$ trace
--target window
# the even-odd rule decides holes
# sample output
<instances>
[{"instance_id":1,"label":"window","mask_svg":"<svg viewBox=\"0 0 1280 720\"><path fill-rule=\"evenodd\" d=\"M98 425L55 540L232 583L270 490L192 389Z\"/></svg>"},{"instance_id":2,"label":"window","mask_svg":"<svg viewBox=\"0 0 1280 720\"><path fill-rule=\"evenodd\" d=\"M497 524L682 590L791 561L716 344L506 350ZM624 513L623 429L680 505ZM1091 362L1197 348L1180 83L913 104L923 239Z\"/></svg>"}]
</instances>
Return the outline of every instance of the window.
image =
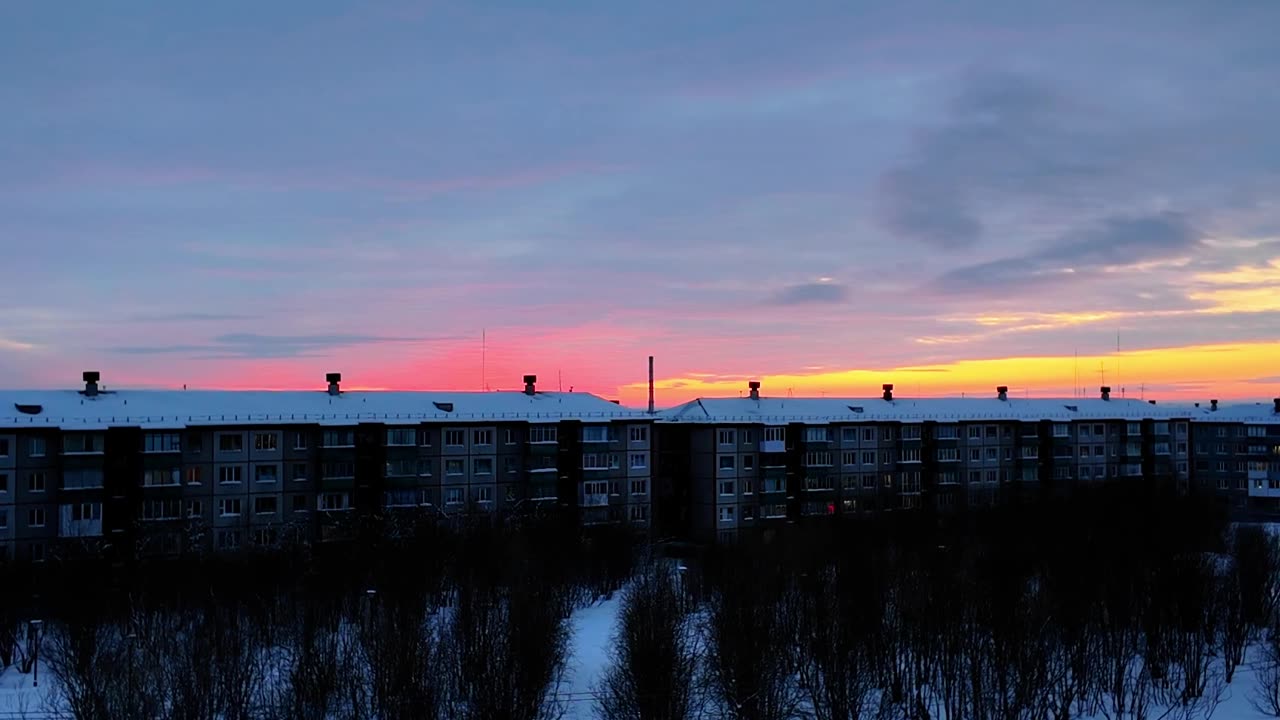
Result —
<instances>
[{"instance_id":1,"label":"window","mask_svg":"<svg viewBox=\"0 0 1280 720\"><path fill-rule=\"evenodd\" d=\"M427 459L420 459L418 463L417 470L420 477L430 477L432 474L432 461Z\"/></svg>"},{"instance_id":2,"label":"window","mask_svg":"<svg viewBox=\"0 0 1280 720\"><path fill-rule=\"evenodd\" d=\"M9 492L9 473L0 473L0 493L5 493Z\"/></svg>"},{"instance_id":3,"label":"window","mask_svg":"<svg viewBox=\"0 0 1280 720\"><path fill-rule=\"evenodd\" d=\"M509 427L504 430L505 444L509 445L513 445L517 443L515 431Z\"/></svg>"},{"instance_id":4,"label":"window","mask_svg":"<svg viewBox=\"0 0 1280 720\"><path fill-rule=\"evenodd\" d=\"M718 484L718 491L721 496L731 496L735 494L735 484L733 480L720 480Z\"/></svg>"},{"instance_id":5,"label":"window","mask_svg":"<svg viewBox=\"0 0 1280 720\"><path fill-rule=\"evenodd\" d=\"M557 432L558 428L554 425L533 425L529 427L529 443L533 444L550 443L556 443L558 437Z\"/></svg>"},{"instance_id":6,"label":"window","mask_svg":"<svg viewBox=\"0 0 1280 720\"><path fill-rule=\"evenodd\" d=\"M411 428L395 428L387 430L387 439L386 444L389 446L412 446L416 444L415 431Z\"/></svg>"},{"instance_id":7,"label":"window","mask_svg":"<svg viewBox=\"0 0 1280 720\"><path fill-rule=\"evenodd\" d=\"M864 465L876 465L876 453L873 451L861 451L861 463Z\"/></svg>"},{"instance_id":8,"label":"window","mask_svg":"<svg viewBox=\"0 0 1280 720\"><path fill-rule=\"evenodd\" d=\"M202 468L199 466L192 466L185 469L185 482L190 485L198 485L202 484Z\"/></svg>"},{"instance_id":9,"label":"window","mask_svg":"<svg viewBox=\"0 0 1280 720\"><path fill-rule=\"evenodd\" d=\"M959 453L957 448L939 448L937 451L937 459L940 461L959 461Z\"/></svg>"},{"instance_id":10,"label":"window","mask_svg":"<svg viewBox=\"0 0 1280 720\"><path fill-rule=\"evenodd\" d=\"M144 501L142 508L142 520L147 521L174 520L181 517L181 501L177 499L154 499Z\"/></svg>"},{"instance_id":11,"label":"window","mask_svg":"<svg viewBox=\"0 0 1280 720\"><path fill-rule=\"evenodd\" d=\"M354 464L350 462L326 462L322 467L322 476L326 479L345 479L354 477Z\"/></svg>"},{"instance_id":12,"label":"window","mask_svg":"<svg viewBox=\"0 0 1280 720\"><path fill-rule=\"evenodd\" d=\"M1265 426L1257 425L1251 425L1247 427L1247 437L1266 437L1266 430ZM1160 423L1157 423L1155 432L1160 433Z\"/></svg>"},{"instance_id":13,"label":"window","mask_svg":"<svg viewBox=\"0 0 1280 720\"><path fill-rule=\"evenodd\" d=\"M763 440L766 442L783 442L785 439L785 427L773 426L775 427L765 427L763 435Z\"/></svg>"},{"instance_id":14,"label":"window","mask_svg":"<svg viewBox=\"0 0 1280 720\"><path fill-rule=\"evenodd\" d=\"M487 429L473 431L473 445L480 446L488 446L494 444L493 439L494 431Z\"/></svg>"},{"instance_id":15,"label":"window","mask_svg":"<svg viewBox=\"0 0 1280 720\"><path fill-rule=\"evenodd\" d=\"M1086 458L1090 456L1090 447L1083 445L1078 448L1079 457Z\"/></svg>"},{"instance_id":16,"label":"window","mask_svg":"<svg viewBox=\"0 0 1280 720\"><path fill-rule=\"evenodd\" d=\"M62 449L64 454L80 454L99 453L103 452L103 436L96 434L75 433L62 436Z\"/></svg>"},{"instance_id":17,"label":"window","mask_svg":"<svg viewBox=\"0 0 1280 720\"><path fill-rule=\"evenodd\" d=\"M416 475L417 467L417 462L413 459L399 459L386 462L385 467L385 477L400 477Z\"/></svg>"},{"instance_id":18,"label":"window","mask_svg":"<svg viewBox=\"0 0 1280 720\"><path fill-rule=\"evenodd\" d=\"M462 459L446 459L445 464L445 475L460 475L464 474L464 465Z\"/></svg>"},{"instance_id":19,"label":"window","mask_svg":"<svg viewBox=\"0 0 1280 720\"><path fill-rule=\"evenodd\" d=\"M197 499L195 499L186 501L186 518L200 518L203 514L203 508L202 501Z\"/></svg>"},{"instance_id":20,"label":"window","mask_svg":"<svg viewBox=\"0 0 1280 720\"><path fill-rule=\"evenodd\" d=\"M1155 422L1153 428L1154 434L1161 435L1169 434L1169 424L1166 422Z\"/></svg>"},{"instance_id":21,"label":"window","mask_svg":"<svg viewBox=\"0 0 1280 720\"><path fill-rule=\"evenodd\" d=\"M647 479L634 479L630 481L630 486L629 490L631 495L643 495L648 494L648 490L649 484Z\"/></svg>"},{"instance_id":22,"label":"window","mask_svg":"<svg viewBox=\"0 0 1280 720\"><path fill-rule=\"evenodd\" d=\"M180 468L166 468L164 469L152 469L144 471L143 478L143 487L149 487L180 485L181 481Z\"/></svg>"},{"instance_id":23,"label":"window","mask_svg":"<svg viewBox=\"0 0 1280 720\"><path fill-rule=\"evenodd\" d=\"M101 503L82 502L73 504L70 507L71 521L76 522L101 520L102 514L102 508ZM177 501L172 501L176 511Z\"/></svg>"},{"instance_id":24,"label":"window","mask_svg":"<svg viewBox=\"0 0 1280 720\"><path fill-rule=\"evenodd\" d=\"M0 530L6 530L8 527L8 508L0 507Z\"/></svg>"},{"instance_id":25,"label":"window","mask_svg":"<svg viewBox=\"0 0 1280 720\"><path fill-rule=\"evenodd\" d=\"M754 434L753 430L747 429L743 431L743 436L742 441L744 445L750 445L754 443Z\"/></svg>"},{"instance_id":26,"label":"window","mask_svg":"<svg viewBox=\"0 0 1280 720\"><path fill-rule=\"evenodd\" d=\"M258 483L274 483L278 481L279 477L279 470L277 465L272 464L255 465L255 481Z\"/></svg>"},{"instance_id":27,"label":"window","mask_svg":"<svg viewBox=\"0 0 1280 720\"><path fill-rule=\"evenodd\" d=\"M222 484L231 484L240 483L242 479L242 468L239 466L219 466L219 482Z\"/></svg>"},{"instance_id":28,"label":"window","mask_svg":"<svg viewBox=\"0 0 1280 720\"><path fill-rule=\"evenodd\" d=\"M414 489L385 490L383 505L385 507L411 507L418 505L418 491Z\"/></svg>"},{"instance_id":29,"label":"window","mask_svg":"<svg viewBox=\"0 0 1280 720\"><path fill-rule=\"evenodd\" d=\"M307 512L307 495L296 494L292 496L291 505L292 512Z\"/></svg>"},{"instance_id":30,"label":"window","mask_svg":"<svg viewBox=\"0 0 1280 720\"><path fill-rule=\"evenodd\" d=\"M350 509L350 503L348 493L339 492L321 493L318 499L318 509L325 511L340 511Z\"/></svg>"},{"instance_id":31,"label":"window","mask_svg":"<svg viewBox=\"0 0 1280 720\"><path fill-rule=\"evenodd\" d=\"M224 498L219 500L219 515L222 517L234 517L241 515L242 501L238 498Z\"/></svg>"},{"instance_id":32,"label":"window","mask_svg":"<svg viewBox=\"0 0 1280 720\"><path fill-rule=\"evenodd\" d=\"M718 470L721 472L733 472L736 468L736 456L732 455L720 455L718 458Z\"/></svg>"},{"instance_id":33,"label":"window","mask_svg":"<svg viewBox=\"0 0 1280 720\"><path fill-rule=\"evenodd\" d=\"M219 530L217 533L217 545L220 550L234 550L239 548L241 543L241 532L237 530Z\"/></svg>"},{"instance_id":34,"label":"window","mask_svg":"<svg viewBox=\"0 0 1280 720\"><path fill-rule=\"evenodd\" d=\"M473 473L479 475L489 475L493 474L493 458L476 458L473 462Z\"/></svg>"},{"instance_id":35,"label":"window","mask_svg":"<svg viewBox=\"0 0 1280 720\"><path fill-rule=\"evenodd\" d=\"M643 469L647 468L647 455L643 453L632 453L629 457L629 467L632 469Z\"/></svg>"},{"instance_id":36,"label":"window","mask_svg":"<svg viewBox=\"0 0 1280 720\"><path fill-rule=\"evenodd\" d=\"M461 447L465 446L465 431L456 429L445 430L445 438L444 442L446 447Z\"/></svg>"},{"instance_id":37,"label":"window","mask_svg":"<svg viewBox=\"0 0 1280 720\"><path fill-rule=\"evenodd\" d=\"M969 455L969 460L972 462L977 462L981 461L982 457L982 448L970 448Z\"/></svg>"},{"instance_id":38,"label":"window","mask_svg":"<svg viewBox=\"0 0 1280 720\"><path fill-rule=\"evenodd\" d=\"M1166 455L1170 454L1170 444L1167 442L1156 442L1154 445L1154 453L1160 455Z\"/></svg>"},{"instance_id":39,"label":"window","mask_svg":"<svg viewBox=\"0 0 1280 720\"><path fill-rule=\"evenodd\" d=\"M291 480L296 481L304 481L307 479L308 471L308 467L306 463L292 463L290 472Z\"/></svg>"},{"instance_id":40,"label":"window","mask_svg":"<svg viewBox=\"0 0 1280 720\"><path fill-rule=\"evenodd\" d=\"M149 453L156 453L181 452L181 442L179 433L148 433L144 435L144 446L143 451Z\"/></svg>"},{"instance_id":41,"label":"window","mask_svg":"<svg viewBox=\"0 0 1280 720\"><path fill-rule=\"evenodd\" d=\"M935 437L938 439L956 439L958 436L958 426L953 424L941 424L936 427L935 432Z\"/></svg>"},{"instance_id":42,"label":"window","mask_svg":"<svg viewBox=\"0 0 1280 720\"><path fill-rule=\"evenodd\" d=\"M939 484L958 484L958 474L954 471L944 471L937 474L937 480Z\"/></svg>"},{"instance_id":43,"label":"window","mask_svg":"<svg viewBox=\"0 0 1280 720\"><path fill-rule=\"evenodd\" d=\"M583 442L607 442L609 439L609 427L606 425L588 425L583 427Z\"/></svg>"},{"instance_id":44,"label":"window","mask_svg":"<svg viewBox=\"0 0 1280 720\"><path fill-rule=\"evenodd\" d=\"M292 435L294 440L293 445L293 450L306 450L308 446L308 439L306 433L302 432L297 432Z\"/></svg>"},{"instance_id":45,"label":"window","mask_svg":"<svg viewBox=\"0 0 1280 720\"><path fill-rule=\"evenodd\" d=\"M631 521L643 521L647 520L648 511L648 507L644 505L632 505L629 509L629 517Z\"/></svg>"},{"instance_id":46,"label":"window","mask_svg":"<svg viewBox=\"0 0 1280 720\"><path fill-rule=\"evenodd\" d=\"M902 453L901 462L910 463L916 463L921 462L921 448L903 448Z\"/></svg>"},{"instance_id":47,"label":"window","mask_svg":"<svg viewBox=\"0 0 1280 720\"><path fill-rule=\"evenodd\" d=\"M1141 435L1141 424L1137 422L1131 422L1127 424L1127 435Z\"/></svg>"},{"instance_id":48,"label":"window","mask_svg":"<svg viewBox=\"0 0 1280 720\"><path fill-rule=\"evenodd\" d=\"M1021 457L1024 459L1038 459L1038 447L1034 446L1023 446L1021 449Z\"/></svg>"},{"instance_id":49,"label":"window","mask_svg":"<svg viewBox=\"0 0 1280 720\"><path fill-rule=\"evenodd\" d=\"M31 472L28 476L27 488L29 492L35 493L40 492L45 492L46 488L46 474L43 472Z\"/></svg>"},{"instance_id":50,"label":"window","mask_svg":"<svg viewBox=\"0 0 1280 720\"><path fill-rule=\"evenodd\" d=\"M322 443L324 447L349 447L354 446L354 432L350 430L331 430L323 432Z\"/></svg>"},{"instance_id":51,"label":"window","mask_svg":"<svg viewBox=\"0 0 1280 720\"><path fill-rule=\"evenodd\" d=\"M67 470L63 472L63 489L69 489L99 488L103 487L103 471L95 469L85 469L83 470Z\"/></svg>"},{"instance_id":52,"label":"window","mask_svg":"<svg viewBox=\"0 0 1280 720\"><path fill-rule=\"evenodd\" d=\"M39 437L34 437L29 439L29 455L33 457L42 457L46 455L46 450L47 450L45 438Z\"/></svg>"},{"instance_id":53,"label":"window","mask_svg":"<svg viewBox=\"0 0 1280 720\"><path fill-rule=\"evenodd\" d=\"M243 449L243 435L236 433L220 433L217 435L218 451L222 453L240 453Z\"/></svg>"},{"instance_id":54,"label":"window","mask_svg":"<svg viewBox=\"0 0 1280 720\"><path fill-rule=\"evenodd\" d=\"M999 459L999 448L991 447L985 449L985 462L997 462Z\"/></svg>"},{"instance_id":55,"label":"window","mask_svg":"<svg viewBox=\"0 0 1280 720\"><path fill-rule=\"evenodd\" d=\"M255 451L274 451L278 450L279 437L278 433L270 432L256 433L253 434Z\"/></svg>"},{"instance_id":56,"label":"window","mask_svg":"<svg viewBox=\"0 0 1280 720\"><path fill-rule=\"evenodd\" d=\"M733 523L735 518L735 508L732 506L719 507L719 522L725 524Z\"/></svg>"},{"instance_id":57,"label":"window","mask_svg":"<svg viewBox=\"0 0 1280 720\"><path fill-rule=\"evenodd\" d=\"M824 490L829 490L833 489L833 484L830 477L819 477L807 476L805 479L805 490L813 491Z\"/></svg>"},{"instance_id":58,"label":"window","mask_svg":"<svg viewBox=\"0 0 1280 720\"><path fill-rule=\"evenodd\" d=\"M0 438L0 457L8 457L10 454L10 440L7 438Z\"/></svg>"},{"instance_id":59,"label":"window","mask_svg":"<svg viewBox=\"0 0 1280 720\"><path fill-rule=\"evenodd\" d=\"M648 442L648 427L644 426L631 426L629 432L630 442L637 443L643 443Z\"/></svg>"},{"instance_id":60,"label":"window","mask_svg":"<svg viewBox=\"0 0 1280 720\"><path fill-rule=\"evenodd\" d=\"M901 427L901 440L917 440L921 438L921 425L905 425Z\"/></svg>"},{"instance_id":61,"label":"window","mask_svg":"<svg viewBox=\"0 0 1280 720\"><path fill-rule=\"evenodd\" d=\"M982 430L981 426L967 426L967 437L971 439L980 439L982 436Z\"/></svg>"},{"instance_id":62,"label":"window","mask_svg":"<svg viewBox=\"0 0 1280 720\"><path fill-rule=\"evenodd\" d=\"M34 528L40 528L45 526L46 522L46 512L44 508L32 508L28 510L28 526Z\"/></svg>"},{"instance_id":63,"label":"window","mask_svg":"<svg viewBox=\"0 0 1280 720\"><path fill-rule=\"evenodd\" d=\"M805 465L811 467L822 467L831 466L831 453L826 451L811 451L806 453L805 458Z\"/></svg>"},{"instance_id":64,"label":"window","mask_svg":"<svg viewBox=\"0 0 1280 720\"><path fill-rule=\"evenodd\" d=\"M870 427L862 429L862 440L865 442L875 442L877 438L876 428Z\"/></svg>"},{"instance_id":65,"label":"window","mask_svg":"<svg viewBox=\"0 0 1280 720\"><path fill-rule=\"evenodd\" d=\"M786 517L786 504L769 504L760 506L760 516L763 518L782 518Z\"/></svg>"},{"instance_id":66,"label":"window","mask_svg":"<svg viewBox=\"0 0 1280 720\"><path fill-rule=\"evenodd\" d=\"M1070 428L1069 424L1063 423L1054 423L1052 429L1053 435L1056 437L1070 437Z\"/></svg>"},{"instance_id":67,"label":"window","mask_svg":"<svg viewBox=\"0 0 1280 720\"><path fill-rule=\"evenodd\" d=\"M492 488L485 486L487 487L481 487L476 489L475 498L477 502L487 503L492 501Z\"/></svg>"},{"instance_id":68,"label":"window","mask_svg":"<svg viewBox=\"0 0 1280 720\"><path fill-rule=\"evenodd\" d=\"M831 439L831 429L828 427L810 427L806 429L806 442L829 442Z\"/></svg>"},{"instance_id":69,"label":"window","mask_svg":"<svg viewBox=\"0 0 1280 720\"><path fill-rule=\"evenodd\" d=\"M259 515L264 514L275 514L277 510L277 498L274 496L267 496L263 497L254 497L254 513Z\"/></svg>"},{"instance_id":70,"label":"window","mask_svg":"<svg viewBox=\"0 0 1280 720\"><path fill-rule=\"evenodd\" d=\"M463 500L463 488L454 487L445 489L445 501L446 505L455 505L462 504Z\"/></svg>"},{"instance_id":71,"label":"window","mask_svg":"<svg viewBox=\"0 0 1280 720\"><path fill-rule=\"evenodd\" d=\"M432 445L432 439L431 430L423 428L418 430L417 436L419 445L428 447Z\"/></svg>"},{"instance_id":72,"label":"window","mask_svg":"<svg viewBox=\"0 0 1280 720\"><path fill-rule=\"evenodd\" d=\"M745 471L750 471L755 469L755 455L750 454L742 456L742 469Z\"/></svg>"},{"instance_id":73,"label":"window","mask_svg":"<svg viewBox=\"0 0 1280 720\"><path fill-rule=\"evenodd\" d=\"M736 443L736 432L732 429L719 429L717 433L718 445L723 446L734 446Z\"/></svg>"}]
</instances>

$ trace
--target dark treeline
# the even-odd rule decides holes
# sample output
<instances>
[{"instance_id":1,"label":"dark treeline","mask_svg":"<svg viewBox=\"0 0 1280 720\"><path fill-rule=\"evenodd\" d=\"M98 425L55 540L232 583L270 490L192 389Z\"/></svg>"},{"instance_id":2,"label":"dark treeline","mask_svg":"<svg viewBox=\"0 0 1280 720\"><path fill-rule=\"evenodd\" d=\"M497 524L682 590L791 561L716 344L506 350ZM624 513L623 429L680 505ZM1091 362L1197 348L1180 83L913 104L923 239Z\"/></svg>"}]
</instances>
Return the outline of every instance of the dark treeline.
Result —
<instances>
[{"instance_id":1,"label":"dark treeline","mask_svg":"<svg viewBox=\"0 0 1280 720\"><path fill-rule=\"evenodd\" d=\"M1279 556L1274 538L1260 526L1231 526L1213 503L1152 488L1117 485L1083 489L1067 498L941 518L919 513L888 514L790 526L679 562L657 558L624 530L603 528L586 532L554 518L517 525L480 524L458 529L368 521L357 542L296 549L287 553L158 565L121 565L65 562L0 584L0 660L21 667L32 655L20 630L36 611L45 622L40 655L57 690L54 711L65 717L214 720L460 718L557 718L572 706L580 717L677 720L685 718L875 720L1131 718L1208 719L1228 692L1245 692L1258 710L1280 718ZM589 693L566 687L572 610L622 589L606 665ZM1248 655L1258 679L1246 692L1235 683Z\"/></svg>"},{"instance_id":2,"label":"dark treeline","mask_svg":"<svg viewBox=\"0 0 1280 720\"><path fill-rule=\"evenodd\" d=\"M288 552L189 562L113 566L97 561L66 561L31 574L5 576L0 608L10 663L20 665L33 654L21 629L37 614L44 622L39 657L57 691L52 705L29 710L82 720L133 718L204 720L490 718L558 718L566 703L560 686L566 668L571 610L618 587L630 576L637 543L628 531L609 528L582 530L550 518L514 526L485 523L450 530L425 522L419 527L387 528L372 520L356 542Z\"/></svg>"},{"instance_id":3,"label":"dark treeline","mask_svg":"<svg viewBox=\"0 0 1280 720\"><path fill-rule=\"evenodd\" d=\"M766 540L748 541L712 553L696 577L634 582L624 596L612 665L605 675L596 714L606 718L731 718L748 720L884 718L925 719L1209 718L1231 686L1268 715L1280 716L1280 633L1275 630L1277 555L1275 540L1260 526L1231 527L1213 504L1148 488L1104 486L1049 503L1000 508L943 523L918 515L792 528ZM1250 645L1261 648L1256 688L1245 691L1230 685ZM667 692L671 687L691 688L689 698Z\"/></svg>"}]
</instances>

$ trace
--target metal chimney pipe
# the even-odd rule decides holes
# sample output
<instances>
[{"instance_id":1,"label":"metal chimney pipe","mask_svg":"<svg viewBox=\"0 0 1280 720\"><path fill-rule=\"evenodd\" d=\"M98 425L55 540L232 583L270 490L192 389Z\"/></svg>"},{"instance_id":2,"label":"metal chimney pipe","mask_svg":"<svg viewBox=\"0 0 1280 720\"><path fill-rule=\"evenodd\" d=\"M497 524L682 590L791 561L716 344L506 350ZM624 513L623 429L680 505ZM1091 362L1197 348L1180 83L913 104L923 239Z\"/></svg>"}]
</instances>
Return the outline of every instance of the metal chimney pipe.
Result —
<instances>
[{"instance_id":1,"label":"metal chimney pipe","mask_svg":"<svg viewBox=\"0 0 1280 720\"><path fill-rule=\"evenodd\" d=\"M883 394L883 399L886 401L893 401L893 395L892 393L894 386L893 384L882 384Z\"/></svg>"},{"instance_id":2,"label":"metal chimney pipe","mask_svg":"<svg viewBox=\"0 0 1280 720\"><path fill-rule=\"evenodd\" d=\"M999 386L996 388L998 395L998 399L1005 402L1008 398L1008 386Z\"/></svg>"},{"instance_id":3,"label":"metal chimney pipe","mask_svg":"<svg viewBox=\"0 0 1280 720\"><path fill-rule=\"evenodd\" d=\"M92 397L97 395L99 390L98 383L101 374L97 371L85 371L82 375L85 385L85 390L83 391L86 396Z\"/></svg>"},{"instance_id":4,"label":"metal chimney pipe","mask_svg":"<svg viewBox=\"0 0 1280 720\"><path fill-rule=\"evenodd\" d=\"M648 413L652 415L655 411L654 380L654 355L648 356Z\"/></svg>"},{"instance_id":5,"label":"metal chimney pipe","mask_svg":"<svg viewBox=\"0 0 1280 720\"><path fill-rule=\"evenodd\" d=\"M760 397L759 390L762 384L758 381L750 381L749 383L750 399L759 401Z\"/></svg>"},{"instance_id":6,"label":"metal chimney pipe","mask_svg":"<svg viewBox=\"0 0 1280 720\"><path fill-rule=\"evenodd\" d=\"M1210 410L1216 412L1218 409L1218 399L1210 399Z\"/></svg>"},{"instance_id":7,"label":"metal chimney pipe","mask_svg":"<svg viewBox=\"0 0 1280 720\"><path fill-rule=\"evenodd\" d=\"M525 384L524 394L531 396L535 395L535 384L537 380L536 375L526 375L522 377Z\"/></svg>"},{"instance_id":8,"label":"metal chimney pipe","mask_svg":"<svg viewBox=\"0 0 1280 720\"><path fill-rule=\"evenodd\" d=\"M332 396L336 396L340 394L339 384L341 380L341 373L326 373L326 381L328 384L328 394Z\"/></svg>"},{"instance_id":9,"label":"metal chimney pipe","mask_svg":"<svg viewBox=\"0 0 1280 720\"><path fill-rule=\"evenodd\" d=\"M1276 414L1280 414L1280 398L1276 398L1273 400L1274 406L1274 411Z\"/></svg>"},{"instance_id":10,"label":"metal chimney pipe","mask_svg":"<svg viewBox=\"0 0 1280 720\"><path fill-rule=\"evenodd\" d=\"M1109 401L1110 400L1111 386L1103 386L1100 388L1101 394L1101 399Z\"/></svg>"}]
</instances>

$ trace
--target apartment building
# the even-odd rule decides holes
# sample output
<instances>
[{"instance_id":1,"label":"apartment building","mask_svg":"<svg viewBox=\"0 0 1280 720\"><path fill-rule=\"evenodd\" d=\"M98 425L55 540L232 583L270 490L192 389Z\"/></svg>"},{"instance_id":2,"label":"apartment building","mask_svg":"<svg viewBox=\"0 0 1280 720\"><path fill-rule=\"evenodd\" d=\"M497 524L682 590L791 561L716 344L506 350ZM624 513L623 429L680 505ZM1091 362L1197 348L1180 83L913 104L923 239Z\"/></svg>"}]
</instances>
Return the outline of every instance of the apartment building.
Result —
<instances>
[{"instance_id":1,"label":"apartment building","mask_svg":"<svg viewBox=\"0 0 1280 720\"><path fill-rule=\"evenodd\" d=\"M476 512L509 512L553 506L570 511L581 523L627 523L642 528L649 524L652 417L590 394L537 391L535 376L526 376L524 392L342 392L340 374L327 375L328 389L313 392L107 391L99 386L99 373L87 372L81 390L0 391L0 559L43 560L51 551L81 545L147 554L276 545L285 540L323 541L345 533L353 516L365 513L429 512L446 519Z\"/></svg>"},{"instance_id":2,"label":"apartment building","mask_svg":"<svg viewBox=\"0 0 1280 720\"><path fill-rule=\"evenodd\" d=\"M737 398L701 398L660 414L661 441L682 447L681 457L662 452L663 466L658 482L667 490L661 514L673 514L666 506L688 503L683 530L704 541L732 541L740 532L816 516L878 511L951 510L988 505L1006 497L1068 491L1076 483L1128 477L1160 478L1186 489L1191 481L1190 410L1110 397L1109 387L1096 398L1015 399L1002 386L990 398L898 399L888 384L879 398L863 399L762 397L759 383L751 382L748 396Z\"/></svg>"},{"instance_id":3,"label":"apartment building","mask_svg":"<svg viewBox=\"0 0 1280 720\"><path fill-rule=\"evenodd\" d=\"M1233 510L1242 517L1273 520L1280 518L1280 397L1271 404L1251 404L1220 407L1217 400L1191 408L1193 451L1193 470L1197 485L1202 489L1228 498Z\"/></svg>"}]
</instances>

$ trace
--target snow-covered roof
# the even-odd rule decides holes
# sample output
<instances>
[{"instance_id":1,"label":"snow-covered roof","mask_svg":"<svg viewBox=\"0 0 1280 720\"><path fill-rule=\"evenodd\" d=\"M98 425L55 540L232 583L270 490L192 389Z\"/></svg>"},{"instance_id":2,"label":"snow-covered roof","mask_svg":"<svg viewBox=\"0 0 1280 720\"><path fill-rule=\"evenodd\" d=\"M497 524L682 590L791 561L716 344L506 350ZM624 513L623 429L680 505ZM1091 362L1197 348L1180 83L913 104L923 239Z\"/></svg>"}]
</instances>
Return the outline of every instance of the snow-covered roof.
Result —
<instances>
[{"instance_id":1,"label":"snow-covered roof","mask_svg":"<svg viewBox=\"0 0 1280 720\"><path fill-rule=\"evenodd\" d=\"M1199 407L1194 406L1186 408L1190 417L1194 420L1205 422L1234 422L1254 424L1280 424L1280 414L1275 413L1275 403L1263 403L1259 402L1224 405L1220 402L1217 410L1213 410L1209 403L1201 403Z\"/></svg>"},{"instance_id":2,"label":"snow-covered roof","mask_svg":"<svg viewBox=\"0 0 1280 720\"><path fill-rule=\"evenodd\" d=\"M155 428L175 428L204 425L304 423L326 425L352 425L360 422L407 423L493 420L498 421L554 422L561 420L605 421L648 417L645 413L625 408L590 393L537 392L534 396L519 392L345 391L333 397L324 391L196 391L124 390L107 392L91 397L74 390L0 390L0 428L43 426L71 429L101 429L117 426Z\"/></svg>"},{"instance_id":3,"label":"snow-covered roof","mask_svg":"<svg viewBox=\"0 0 1280 720\"><path fill-rule=\"evenodd\" d=\"M792 422L826 423L947 421L952 422L991 420L1020 421L1088 419L1105 420L1130 420L1188 418L1191 414L1186 408L1156 405L1137 399L1063 398L1057 399L937 398L885 400L881 398L783 398L763 396L757 400L749 398L701 398L665 411L660 415L665 420L687 422L742 422L782 424Z\"/></svg>"}]
</instances>

